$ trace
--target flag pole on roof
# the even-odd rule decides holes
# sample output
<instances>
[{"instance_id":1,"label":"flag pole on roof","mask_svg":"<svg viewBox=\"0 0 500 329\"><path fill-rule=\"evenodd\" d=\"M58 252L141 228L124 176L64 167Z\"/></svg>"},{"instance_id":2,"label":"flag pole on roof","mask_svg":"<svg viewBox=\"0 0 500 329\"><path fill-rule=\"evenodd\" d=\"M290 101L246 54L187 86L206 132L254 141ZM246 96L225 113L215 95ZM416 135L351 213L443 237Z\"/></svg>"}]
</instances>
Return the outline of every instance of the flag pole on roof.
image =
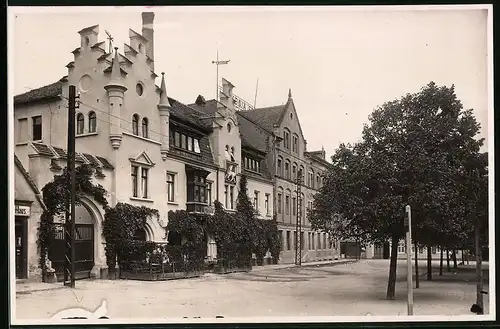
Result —
<instances>
[{"instance_id":1,"label":"flag pole on roof","mask_svg":"<svg viewBox=\"0 0 500 329\"><path fill-rule=\"evenodd\" d=\"M216 98L215 98L218 102L219 98L219 83L218 85L219 79L219 65L224 65L229 63L231 61L229 60L219 60L219 52L217 49L216 61L212 61L212 64L216 64Z\"/></svg>"}]
</instances>

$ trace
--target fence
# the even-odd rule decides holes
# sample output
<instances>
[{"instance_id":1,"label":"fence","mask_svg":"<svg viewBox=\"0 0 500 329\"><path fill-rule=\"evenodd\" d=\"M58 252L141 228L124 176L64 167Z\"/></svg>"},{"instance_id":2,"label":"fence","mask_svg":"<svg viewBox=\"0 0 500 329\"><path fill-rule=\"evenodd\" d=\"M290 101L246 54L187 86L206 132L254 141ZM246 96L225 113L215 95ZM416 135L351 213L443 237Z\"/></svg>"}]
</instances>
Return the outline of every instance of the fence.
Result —
<instances>
[{"instance_id":1,"label":"fence","mask_svg":"<svg viewBox=\"0 0 500 329\"><path fill-rule=\"evenodd\" d=\"M197 263L188 261L177 261L156 263L143 261L123 261L120 265L120 272L119 277L122 279L145 280L150 281L155 281L179 279L184 278L198 277L202 275L204 271L203 266Z\"/></svg>"}]
</instances>

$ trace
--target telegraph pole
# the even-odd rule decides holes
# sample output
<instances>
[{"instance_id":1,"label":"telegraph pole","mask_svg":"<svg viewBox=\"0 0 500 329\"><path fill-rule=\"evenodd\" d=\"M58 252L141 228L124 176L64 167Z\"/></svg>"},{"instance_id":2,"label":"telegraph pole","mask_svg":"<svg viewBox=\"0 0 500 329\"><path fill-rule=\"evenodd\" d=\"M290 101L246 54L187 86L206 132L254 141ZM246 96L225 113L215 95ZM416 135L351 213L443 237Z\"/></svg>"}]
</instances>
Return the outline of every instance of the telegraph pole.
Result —
<instances>
[{"instance_id":1,"label":"telegraph pole","mask_svg":"<svg viewBox=\"0 0 500 329\"><path fill-rule=\"evenodd\" d=\"M76 103L77 96L76 95L76 88L73 84L69 86L68 123L67 167L69 174L68 190L70 188L70 200L67 201L66 206L65 239L66 244L65 263L64 285L68 285L73 289L75 286L75 231L75 206L76 184L75 157L75 121L77 104Z\"/></svg>"},{"instance_id":2,"label":"telegraph pole","mask_svg":"<svg viewBox=\"0 0 500 329\"><path fill-rule=\"evenodd\" d=\"M412 246L411 239L411 207L407 204L406 209L406 214L404 222L406 233L406 240L407 262L407 280L408 300L407 304L408 310L408 316L413 315L413 295L412 272L412 265L411 250ZM416 249L415 252L419 252Z\"/></svg>"},{"instance_id":3,"label":"telegraph pole","mask_svg":"<svg viewBox=\"0 0 500 329\"><path fill-rule=\"evenodd\" d=\"M302 244L302 206L301 187L303 178L302 175L302 170L298 170L298 175L296 181L297 204L296 215L296 228L295 251L295 265L301 266L301 258L302 254L301 250Z\"/></svg>"},{"instance_id":4,"label":"telegraph pole","mask_svg":"<svg viewBox=\"0 0 500 329\"><path fill-rule=\"evenodd\" d=\"M219 98L219 65L225 65L229 63L231 61L229 60L219 60L219 53L217 49L217 54L216 61L212 61L212 64L216 64L216 99L218 102Z\"/></svg>"}]
</instances>

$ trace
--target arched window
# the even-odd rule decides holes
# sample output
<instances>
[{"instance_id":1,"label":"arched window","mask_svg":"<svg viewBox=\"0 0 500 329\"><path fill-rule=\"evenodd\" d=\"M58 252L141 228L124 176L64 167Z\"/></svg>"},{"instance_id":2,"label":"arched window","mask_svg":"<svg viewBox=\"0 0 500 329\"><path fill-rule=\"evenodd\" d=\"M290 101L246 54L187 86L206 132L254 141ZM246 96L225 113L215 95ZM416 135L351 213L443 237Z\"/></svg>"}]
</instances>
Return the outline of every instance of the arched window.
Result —
<instances>
[{"instance_id":1,"label":"arched window","mask_svg":"<svg viewBox=\"0 0 500 329\"><path fill-rule=\"evenodd\" d=\"M297 163L294 162L292 166L292 179L295 181L297 178Z\"/></svg>"},{"instance_id":2,"label":"arched window","mask_svg":"<svg viewBox=\"0 0 500 329\"><path fill-rule=\"evenodd\" d=\"M314 172L311 168L308 173L308 179L307 184L310 188L314 188Z\"/></svg>"},{"instance_id":3,"label":"arched window","mask_svg":"<svg viewBox=\"0 0 500 329\"><path fill-rule=\"evenodd\" d=\"M78 113L76 119L77 117L77 134L83 134L84 132L84 115L82 113Z\"/></svg>"},{"instance_id":4,"label":"arched window","mask_svg":"<svg viewBox=\"0 0 500 329\"><path fill-rule=\"evenodd\" d=\"M279 177L283 177L283 159L282 157L278 157L277 164L277 174Z\"/></svg>"},{"instance_id":5,"label":"arched window","mask_svg":"<svg viewBox=\"0 0 500 329\"><path fill-rule=\"evenodd\" d=\"M146 138L150 138L148 136L148 120L147 118L143 118L142 121L142 137Z\"/></svg>"},{"instance_id":6,"label":"arched window","mask_svg":"<svg viewBox=\"0 0 500 329\"><path fill-rule=\"evenodd\" d=\"M284 146L286 149L290 149L290 130L288 128L284 128L283 135L283 140Z\"/></svg>"},{"instance_id":7,"label":"arched window","mask_svg":"<svg viewBox=\"0 0 500 329\"><path fill-rule=\"evenodd\" d=\"M290 160L287 159L285 162L284 170L285 172L285 178L287 179L291 179L290 172L291 171L290 164Z\"/></svg>"},{"instance_id":8,"label":"arched window","mask_svg":"<svg viewBox=\"0 0 500 329\"><path fill-rule=\"evenodd\" d=\"M132 120L132 131L134 135L139 135L139 126L138 128L139 120L139 116L136 114L134 114Z\"/></svg>"},{"instance_id":9,"label":"arched window","mask_svg":"<svg viewBox=\"0 0 500 329\"><path fill-rule=\"evenodd\" d=\"M90 111L88 117L89 115L89 132L91 133L96 132L96 121L97 121L96 117L96 113L92 111Z\"/></svg>"}]
</instances>

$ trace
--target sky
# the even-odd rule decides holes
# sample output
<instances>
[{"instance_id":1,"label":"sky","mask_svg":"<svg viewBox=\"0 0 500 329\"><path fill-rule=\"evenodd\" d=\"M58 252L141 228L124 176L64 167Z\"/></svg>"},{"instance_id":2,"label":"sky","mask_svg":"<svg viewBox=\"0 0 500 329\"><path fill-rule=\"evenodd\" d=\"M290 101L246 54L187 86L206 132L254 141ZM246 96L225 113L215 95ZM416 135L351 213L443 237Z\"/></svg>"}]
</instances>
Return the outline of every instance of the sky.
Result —
<instances>
[{"instance_id":1,"label":"sky","mask_svg":"<svg viewBox=\"0 0 500 329\"><path fill-rule=\"evenodd\" d=\"M148 9L155 12L155 72L165 72L169 96L185 103L193 103L200 93L207 99L215 98L216 82L216 67L212 63L218 50L220 60L230 60L230 64L219 67L219 78L224 77L235 85L234 93L258 107L285 104L290 87L309 151L324 148L329 157L341 143L359 142L363 125L376 107L409 93L414 93L431 81L448 86L454 84L457 95L466 109L472 108L482 127L481 132L487 147L488 95L488 11L483 9L444 9L417 10L402 6L396 9L367 7L361 10L333 7L310 8L248 7L177 7ZM141 8L86 8L38 9L31 7L12 15L9 66L13 68L13 93L18 94L56 81L67 74L66 64L73 60L72 50L80 46L79 29L100 24L99 41L106 41L105 29L114 37L114 44L122 52L124 42L129 43L128 28L142 33Z\"/></svg>"}]
</instances>

